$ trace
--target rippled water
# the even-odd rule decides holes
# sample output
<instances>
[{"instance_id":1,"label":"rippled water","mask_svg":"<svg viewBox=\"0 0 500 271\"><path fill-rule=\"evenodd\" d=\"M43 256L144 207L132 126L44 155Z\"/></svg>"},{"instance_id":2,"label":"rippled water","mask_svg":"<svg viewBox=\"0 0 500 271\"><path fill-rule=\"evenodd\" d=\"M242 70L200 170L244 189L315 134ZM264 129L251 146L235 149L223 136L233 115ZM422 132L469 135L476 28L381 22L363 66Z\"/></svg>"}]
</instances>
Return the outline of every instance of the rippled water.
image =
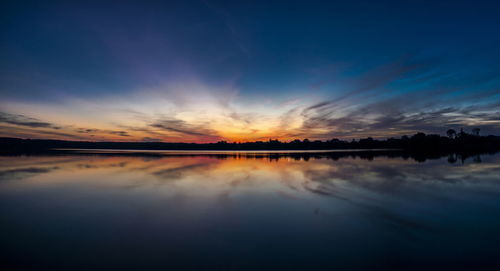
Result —
<instances>
[{"instance_id":1,"label":"rippled water","mask_svg":"<svg viewBox=\"0 0 500 271\"><path fill-rule=\"evenodd\" d=\"M195 155L154 156L138 154L125 156L116 154L96 155L67 154L69 155L0 157L0 264L10 269L63 270L108 270L112 269L155 270L244 270L280 269L289 270L334 269L338 270L411 269L436 269L499 270L500 261L500 155L485 155L469 158L463 163L447 157L423 162L395 157L376 156L372 159L362 159L357 155L334 158L320 155L314 157L250 155L225 156L205 154Z\"/></svg>"}]
</instances>

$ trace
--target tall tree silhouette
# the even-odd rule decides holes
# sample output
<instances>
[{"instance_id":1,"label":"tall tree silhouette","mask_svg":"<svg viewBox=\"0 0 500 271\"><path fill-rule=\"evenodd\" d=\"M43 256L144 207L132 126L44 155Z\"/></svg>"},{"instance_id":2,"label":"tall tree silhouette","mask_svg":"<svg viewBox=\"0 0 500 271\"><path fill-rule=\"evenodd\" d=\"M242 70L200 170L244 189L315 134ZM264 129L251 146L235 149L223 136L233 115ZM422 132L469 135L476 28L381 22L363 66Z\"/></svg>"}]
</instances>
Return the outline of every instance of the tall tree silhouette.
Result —
<instances>
[{"instance_id":1,"label":"tall tree silhouette","mask_svg":"<svg viewBox=\"0 0 500 271\"><path fill-rule=\"evenodd\" d=\"M448 137L452 139L453 138L456 136L456 131L453 129L448 129L446 133Z\"/></svg>"},{"instance_id":2,"label":"tall tree silhouette","mask_svg":"<svg viewBox=\"0 0 500 271\"><path fill-rule=\"evenodd\" d=\"M459 134L458 132L458 137L463 138L468 134L462 130L464 129L462 128L461 127Z\"/></svg>"},{"instance_id":3,"label":"tall tree silhouette","mask_svg":"<svg viewBox=\"0 0 500 271\"><path fill-rule=\"evenodd\" d=\"M480 128L473 128L472 130L472 134L478 136L479 136Z\"/></svg>"}]
</instances>

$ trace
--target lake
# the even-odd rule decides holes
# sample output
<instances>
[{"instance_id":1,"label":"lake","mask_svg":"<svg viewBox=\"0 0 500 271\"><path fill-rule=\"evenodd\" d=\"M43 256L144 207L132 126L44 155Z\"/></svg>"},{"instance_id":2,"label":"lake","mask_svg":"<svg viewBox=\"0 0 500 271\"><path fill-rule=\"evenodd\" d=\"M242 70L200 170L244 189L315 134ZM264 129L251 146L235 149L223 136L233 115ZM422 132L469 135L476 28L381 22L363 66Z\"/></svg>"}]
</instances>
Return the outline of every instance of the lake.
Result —
<instances>
[{"instance_id":1,"label":"lake","mask_svg":"<svg viewBox=\"0 0 500 271\"><path fill-rule=\"evenodd\" d=\"M432 159L416 159L376 153L333 155L322 153L315 154L250 152L167 153L89 151L81 153L75 152L46 155L0 156L0 261L5 270L306 270L322 269L339 270L431 270L500 270L500 154L471 156L464 160L453 155Z\"/></svg>"}]
</instances>

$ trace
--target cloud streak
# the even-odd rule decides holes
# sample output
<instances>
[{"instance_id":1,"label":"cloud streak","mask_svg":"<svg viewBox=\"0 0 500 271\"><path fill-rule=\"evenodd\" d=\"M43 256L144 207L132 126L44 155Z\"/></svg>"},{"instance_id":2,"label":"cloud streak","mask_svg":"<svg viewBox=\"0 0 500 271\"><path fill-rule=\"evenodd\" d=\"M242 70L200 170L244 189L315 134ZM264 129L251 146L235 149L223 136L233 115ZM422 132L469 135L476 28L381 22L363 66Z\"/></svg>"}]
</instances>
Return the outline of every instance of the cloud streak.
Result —
<instances>
[{"instance_id":1,"label":"cloud streak","mask_svg":"<svg viewBox=\"0 0 500 271\"><path fill-rule=\"evenodd\" d=\"M306 89L297 97L286 97L269 102L260 100L250 102L237 94L242 90L235 85L229 84L217 88L199 79L175 82L171 81L154 88L145 88L130 95L125 95L118 99L90 100L45 108L40 112L65 109L70 114L64 118L65 124L56 124L48 117L46 122L41 114L21 110L0 112L0 122L11 126L1 134L11 136L48 137L52 135L58 138L102 140L153 141L184 142L248 141L273 139L288 140L304 138L324 140L334 138L350 139L370 136L379 138L394 137L419 132L443 134L448 128L461 129L481 128L482 134L498 134L500 130L500 104L498 94L500 83L495 72L461 77L457 86L456 77L462 74L443 71L440 60L419 58L415 55L406 55L390 61L362 69L350 64L343 72L338 69L333 72L329 71L321 74L339 79L321 86L316 96L306 94ZM76 120L89 113L84 125ZM473 92L464 90L459 87L475 88Z\"/></svg>"},{"instance_id":2,"label":"cloud streak","mask_svg":"<svg viewBox=\"0 0 500 271\"><path fill-rule=\"evenodd\" d=\"M162 119L150 124L149 126L158 130L176 134L180 136L180 137L185 136L197 137L204 140L220 140L221 138L216 130L203 126L205 125L190 124L184 120L168 118L164 118Z\"/></svg>"},{"instance_id":3,"label":"cloud streak","mask_svg":"<svg viewBox=\"0 0 500 271\"><path fill-rule=\"evenodd\" d=\"M11 124L19 126L23 126L33 128L44 128L59 129L61 128L49 122L45 122L38 120L38 119L19 114L13 114L2 112L0 112L0 123L4 123Z\"/></svg>"}]
</instances>

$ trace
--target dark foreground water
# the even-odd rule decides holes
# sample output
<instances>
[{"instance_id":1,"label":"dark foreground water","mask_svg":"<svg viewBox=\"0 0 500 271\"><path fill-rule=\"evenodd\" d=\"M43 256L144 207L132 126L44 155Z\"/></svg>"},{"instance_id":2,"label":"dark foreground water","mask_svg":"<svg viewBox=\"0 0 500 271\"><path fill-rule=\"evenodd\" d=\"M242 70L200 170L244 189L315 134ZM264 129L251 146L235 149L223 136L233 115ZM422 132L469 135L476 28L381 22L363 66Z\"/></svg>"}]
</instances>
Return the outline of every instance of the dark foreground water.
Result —
<instances>
[{"instance_id":1,"label":"dark foreground water","mask_svg":"<svg viewBox=\"0 0 500 271\"><path fill-rule=\"evenodd\" d=\"M412 159L380 157L362 160L359 156L333 157L319 155L311 157L251 155L227 156L216 154L163 156L139 155L72 155L0 157L0 264L4 270L304 270L409 270L500 270L500 155L483 155L452 163L455 157L417 162Z\"/></svg>"}]
</instances>

